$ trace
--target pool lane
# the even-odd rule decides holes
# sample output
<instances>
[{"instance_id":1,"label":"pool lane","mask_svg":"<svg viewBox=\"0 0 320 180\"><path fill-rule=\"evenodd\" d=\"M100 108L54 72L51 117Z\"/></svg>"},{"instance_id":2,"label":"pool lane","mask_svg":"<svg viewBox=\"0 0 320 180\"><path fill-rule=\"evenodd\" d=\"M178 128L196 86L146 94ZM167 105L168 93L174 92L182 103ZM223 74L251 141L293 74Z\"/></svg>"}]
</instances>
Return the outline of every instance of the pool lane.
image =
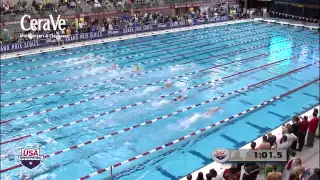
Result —
<instances>
[{"instance_id":1,"label":"pool lane","mask_svg":"<svg viewBox=\"0 0 320 180\"><path fill-rule=\"evenodd\" d=\"M64 177L68 177L68 173L62 170L56 164L63 160L62 164L69 168L73 167L74 168L79 166L75 165L80 162L84 163L86 168L89 167L89 169L85 171L82 171L82 173L79 177L85 172L94 172L94 169L102 168L108 163L116 162L115 159L111 160L107 162L101 162L100 158L106 155L111 158L120 158L124 159L123 154L116 151L112 151L111 149L106 150L87 148L89 147L84 147L80 150L84 154L76 156L76 152L69 152L65 155L60 158L53 160L50 159L51 165L45 166L50 169L54 172ZM127 139L122 136L115 139L112 138L108 144L110 144L110 147L118 149L126 154L126 156L133 155L153 147L155 145L168 140L169 137L172 137L181 135L181 132L176 132L171 135L165 131L157 131L158 127L163 130L168 126L170 127L175 125L168 125L164 120L159 123L165 123L160 125L154 126L153 125L150 127L157 127L157 129L152 128L146 131L145 128L139 129L140 134L146 134L147 136L140 139L131 138ZM74 145L80 141L84 141L89 139L101 133L109 132L120 128L124 125L129 125L136 122L129 122L123 121L123 125L115 124L111 124L111 128L105 129L99 129L99 133L93 131L89 128L96 128L93 126L89 127L87 130L84 125L79 127L84 128L82 132L88 131L90 135L84 134L82 135L78 133L76 129L70 130L69 128L68 133L62 135L58 133L50 134L47 136L42 137L36 141L45 149L44 152L48 150L57 149L57 150L62 146ZM316 57L317 53L311 53L310 55L306 55L299 58L296 64L284 63L279 66L276 66L276 68L267 70L267 75L273 75L278 74L286 70L297 67L297 65L301 65L316 60L312 57ZM240 78L242 83L245 79L247 83L251 77L251 81L260 79L266 76L266 72L262 70L258 72L248 75L244 75L222 83L220 90L215 93L220 94L233 87L231 84L236 83ZM217 105L225 106L225 104L231 103L231 106L238 107L242 107L249 106L253 104L252 100L248 100L247 97L255 97L255 95L251 95L247 93L243 93L247 96L235 96L235 100L231 99L225 100L228 102L219 102ZM290 89L291 86L297 85L297 82L302 81L300 77L304 75L299 74L299 76L289 78L293 81L297 81L293 83L292 81L285 82L281 81L277 84L274 84L268 88L278 91ZM301 48L301 51L294 51L286 54L276 53L272 54L266 58L261 61L261 65L271 62L275 60L275 58L292 55L298 54L302 52L308 52ZM234 71L243 70L243 64L239 64L239 66L232 66L226 69L220 67L219 70L215 71L217 73L214 77L222 75L226 75L230 74ZM148 116L148 114L152 114L155 116L162 114L166 112L172 111L172 107L164 111L160 111L149 109L147 115L145 111L137 112L135 116L140 117ZM198 89L194 89L188 93L188 100L181 103L178 103L178 107L184 107L189 105L189 103L192 104L194 100L199 100L198 98L194 99L194 95ZM157 178L163 178L163 175L167 172L165 167L161 166L156 168L157 172L155 172ZM213 96L216 94L207 93L212 90L209 86L209 89L197 93L201 97L207 97L202 95L206 94L208 98ZM159 140L157 137L153 139L148 136L150 135L159 134L168 134L168 138ZM127 171L121 174L122 178L126 178L125 174L130 174L130 177L135 177L140 174L140 170L135 172L137 173L131 174L130 169ZM182 78L177 84L183 87L192 77ZM201 110L194 111L190 111L183 117L187 117L197 112L201 112L210 107L205 107ZM133 113L135 111L127 111L121 116L117 118L113 116L109 118L115 118L115 120L121 120L118 118L123 118L123 117ZM84 156L89 157L90 160L86 161L80 160L71 160L75 157L83 158ZM191 151L192 156L201 157L205 159L203 155L202 157L200 152ZM273 111L270 111L270 114L279 117L286 117L278 113L278 114ZM223 136L222 137L227 140L231 140L231 142L235 142L233 137ZM152 139L153 142L145 146L143 142L149 139ZM309 94L311 93L304 92L305 96L312 97L316 97L316 95ZM50 141L55 142L55 138L59 144L57 147L52 145ZM308 50L309 50L317 46L315 45L308 46L303 47ZM180 119L170 118L169 122L178 122ZM132 131L130 137L140 137L133 131ZM212 74L208 74L198 78L208 78L209 75L212 76ZM201 125L199 124L195 124L196 127L190 127L189 131L194 130L192 129ZM123 100L115 103L118 105L123 105L120 103L125 103ZM137 82L141 82L144 80L142 76ZM120 141L120 144L114 144L115 140ZM128 145L123 146L122 142L128 142ZM134 143L135 144L141 144L141 147L135 147ZM176 173L182 173L180 169L178 169ZM100 141L95 147L101 146ZM140 118L136 118L141 121L146 119ZM54 116L64 116L63 114L59 114ZM164 158L166 155L170 156L170 154L164 153ZM197 165L199 160L195 160L195 164ZM228 86L222 84L226 83L226 82L229 83ZM134 101L138 100L135 96L133 99ZM48 138L49 136L54 137L50 140ZM150 177L149 175L153 173L147 173L146 175ZM257 126L252 125L248 124L251 126L256 128ZM244 64L245 66L249 68L248 64ZM230 115L232 111L226 112ZM88 105L82 108L87 109ZM285 46L289 46L291 44L285 44ZM119 170L120 171L124 170L121 167ZM194 81L199 81L198 79L194 79ZM99 104L96 104L96 107L99 107ZM52 122L49 122L49 125L52 125ZM264 90L268 93L268 89ZM28 141L28 143L32 143L32 141ZM227 69L230 72L225 72ZM232 60L233 56L229 58ZM53 117L49 119L56 119ZM135 119L134 116L130 118ZM160 160L161 163L162 164L163 160ZM142 173L145 174L146 170ZM224 62L228 62L228 58L227 60ZM204 63L203 66L207 66ZM317 74L315 70L315 76ZM187 86L191 86L188 83ZM73 137L70 140L69 137ZM17 144L19 146L23 144ZM125 168L129 168L126 165ZM139 170L142 166L139 166ZM147 172L151 172L148 169ZM131 163L130 167L133 165ZM111 92L114 90L110 90ZM162 79L163 77L159 78Z\"/></svg>"}]
</instances>

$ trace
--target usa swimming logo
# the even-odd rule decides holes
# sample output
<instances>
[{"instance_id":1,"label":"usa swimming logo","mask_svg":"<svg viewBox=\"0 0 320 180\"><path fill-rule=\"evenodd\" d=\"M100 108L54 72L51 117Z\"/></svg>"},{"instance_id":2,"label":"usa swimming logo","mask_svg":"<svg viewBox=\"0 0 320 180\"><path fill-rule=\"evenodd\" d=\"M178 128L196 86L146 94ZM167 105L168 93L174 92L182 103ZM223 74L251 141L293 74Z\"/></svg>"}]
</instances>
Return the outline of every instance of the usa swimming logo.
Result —
<instances>
[{"instance_id":1,"label":"usa swimming logo","mask_svg":"<svg viewBox=\"0 0 320 180\"><path fill-rule=\"evenodd\" d=\"M40 149L36 148L24 148L26 149L21 149L21 156L19 156L19 159L24 166L30 169L32 169L36 167L42 162L43 158L44 157L40 155Z\"/></svg>"},{"instance_id":2,"label":"usa swimming logo","mask_svg":"<svg viewBox=\"0 0 320 180\"><path fill-rule=\"evenodd\" d=\"M230 156L229 151L226 149L222 148L219 148L215 149L212 153L212 157L214 161L219 163L223 163L229 160Z\"/></svg>"}]
</instances>

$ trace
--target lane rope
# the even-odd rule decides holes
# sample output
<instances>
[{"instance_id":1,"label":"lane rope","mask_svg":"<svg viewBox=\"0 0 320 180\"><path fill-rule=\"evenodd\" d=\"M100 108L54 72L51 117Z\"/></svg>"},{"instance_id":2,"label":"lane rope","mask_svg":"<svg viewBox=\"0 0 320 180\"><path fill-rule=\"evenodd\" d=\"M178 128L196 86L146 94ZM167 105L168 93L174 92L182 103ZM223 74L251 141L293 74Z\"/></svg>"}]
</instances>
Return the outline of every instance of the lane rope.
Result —
<instances>
[{"instance_id":1,"label":"lane rope","mask_svg":"<svg viewBox=\"0 0 320 180\"><path fill-rule=\"evenodd\" d=\"M18 72L22 72L30 70L36 69L64 64L67 63L64 61L58 61L60 62L45 64L38 66L28 68L18 69L13 70L9 71L1 72L1 75ZM179 47L177 48L167 49L159 50L154 52L150 52L143 54L139 54L128 56L126 56L122 58L118 58L113 60L103 61L104 63L117 61L118 60L122 60L125 58L129 58L146 55L147 54L152 54L158 52L165 51L169 50L182 48L183 47ZM230 34L245 32L250 30L254 30L261 29L263 28L250 28L252 29L247 29L239 31L237 31L233 33L228 33L220 34L212 36L213 35L206 36L204 37L209 37L222 36ZM96 62L100 60L101 59L86 60L88 59L79 58L77 59L71 60L68 62L84 62L82 61L89 62ZM117 54L123 52L130 51L128 50L142 49L140 48L128 48L122 51L118 51L113 53L109 53L109 55L113 54ZM259 33L254 33L250 35L244 36L235 37L233 38L238 38L250 36L257 34L261 34L261 32L257 32ZM284 29L286 28L282 28L278 29L275 29L271 31L264 31L264 33L280 30ZM184 40L179 42L181 42L185 41L190 42L190 39L182 39ZM172 44L178 44L179 41L176 41ZM165 46L166 48L168 43L163 43ZM144 50L134 53L138 53L146 51ZM216 42L224 42L222 41L217 41L216 39ZM226 41L230 39L226 38ZM201 43L204 44L206 43ZM184 46L187 47L189 46ZM156 47L159 48L161 47Z\"/></svg>"},{"instance_id":2,"label":"lane rope","mask_svg":"<svg viewBox=\"0 0 320 180\"><path fill-rule=\"evenodd\" d=\"M2 105L0 105L0 108L16 105L21 103L28 102L56 95L65 93L80 89L88 87L91 87L99 85L102 85L106 82L104 81L101 82L78 87L74 87L74 88L61 91L52 93L51 94L47 94L40 96L22 100L14 102L10 102L6 104ZM279 52L284 50L302 46L308 44L313 43L312 41L310 42L304 43L296 45L294 45L288 48L280 49L276 51L272 51L272 52L259 55L246 58L236 61L232 61L228 63L212 66L215 68L231 64L236 63L242 62L253 58L266 56L272 54L270 53L274 53ZM148 85L148 84L135 87L133 89L129 88L130 89L126 89L122 92L126 92L132 90L138 89L140 88L149 86L175 79L178 77L181 78L182 75L183 77L190 74L188 73L175 77L169 78L151 83L151 85Z\"/></svg>"},{"instance_id":3,"label":"lane rope","mask_svg":"<svg viewBox=\"0 0 320 180\"><path fill-rule=\"evenodd\" d=\"M91 60L93 63L86 64L78 66L71 67L57 70L45 72L40 74L37 74L25 77L18 78L5 81L1 81L1 83L6 83L19 81L41 76L43 76L58 73L62 73L66 71L74 70L79 69L91 67L98 64L103 64L111 62L115 62L119 60L123 60L129 58L143 56L147 54L152 54L158 52L163 52L161 51L168 52L166 51L183 48L185 49L183 50L192 49L196 47L202 47L205 45L209 45L214 44L218 42L223 42L235 39L233 38L224 38L226 39L212 41L208 40L206 42L202 43L197 43L193 45L180 46L172 48L159 50L155 52L151 52L145 53L126 56L120 58L108 60L100 61L96 60L99 59ZM2 74L6 74L16 72L21 72L48 66L49 65L44 65L42 66L34 67L17 70L9 71L1 73ZM263 39L271 38L275 36L277 36L296 33L294 32L290 32L288 33L287 33L266 37ZM165 59L171 58L172 57L168 57L166 58L162 58L155 61L156 60L152 60L148 63L159 61ZM246 42L230 44L230 46L240 45L248 42L244 41ZM261 34L261 32L257 32L259 33L254 33L250 35L242 36L244 37L253 36L251 35ZM212 48L211 49L211 50L225 47L226 45L218 47ZM278 29L274 29L269 31L270 32L275 31ZM191 52L191 54L192 54L198 51L193 51L195 52ZM268 31L263 32L268 34ZM128 66L131 67L135 65L133 65ZM261 40L260 38L256 41ZM210 41L209 43L207 42ZM184 48L187 47L189 48ZM204 51L206 50L201 50Z\"/></svg>"},{"instance_id":4,"label":"lane rope","mask_svg":"<svg viewBox=\"0 0 320 180\"><path fill-rule=\"evenodd\" d=\"M26 87L23 88L10 90L6 92L1 92L1 94L5 94L13 92L16 92L29 89L46 86L48 85L55 84L68 81L75 80L82 78L93 76L98 74L102 74L106 72L109 72L109 69L103 71L85 75L80 76L76 77L72 77L61 80L54 81ZM307 36L311 36L311 34L308 35L300 36L299 37L291 38L270 43L267 43L263 45L255 46L244 49L243 49L236 51L210 56L209 58L217 57L229 54L235 54L240 52L244 52L256 49L259 49L263 47L269 46L269 45L296 39L302 38ZM143 75L144 74L153 73L151 72L159 71L164 69L166 68L157 68L159 69L155 69L148 71L132 74L128 76L125 76L108 80L104 82L110 82L118 80L121 80L125 78ZM203 58L206 59L208 58Z\"/></svg>"},{"instance_id":5,"label":"lane rope","mask_svg":"<svg viewBox=\"0 0 320 180\"><path fill-rule=\"evenodd\" d=\"M245 87L238 90L227 93L222 95L197 104L174 112L164 116L159 117L155 119L133 126L124 129L98 138L93 140L88 141L84 143L67 148L48 155L45 155L44 158L47 158L55 156L71 150L73 149L77 149L81 147L110 137L113 136L129 131L135 128L141 127L147 125L174 115L202 105L230 95L244 91L249 89L253 87L266 82L280 77L293 72L298 71L304 68L311 66L313 64L309 64L309 65L301 67L292 71L290 71L284 74L279 75L251 85ZM248 110L230 117L225 120L224 120L207 127L211 127L207 129L209 129L219 124L227 121L236 117L244 114L257 108L266 103L261 103L263 104L255 106L252 108L248 109ZM23 166L21 165L23 164L19 164L2 170L0 170L0 173L3 173ZM126 163L122 163L124 162L129 162L131 158L130 159L113 165L113 167L117 167ZM282 95L276 97L280 97L278 99L286 94L288 94L298 90L299 88L290 91ZM150 154L150 150L149 153L144 153L141 155L146 156L144 155ZM304 86L306 86L306 84L302 86L300 86L300 89ZM158 148L163 146L158 146L157 150L161 150ZM273 97L270 101L271 102L272 102L274 98ZM178 138L179 141L184 139ZM91 174L84 177L90 176L88 177L92 176ZM200 132L204 131L201 128ZM136 158L132 160L139 159L137 158ZM171 143L166 143L169 144Z\"/></svg>"},{"instance_id":6,"label":"lane rope","mask_svg":"<svg viewBox=\"0 0 320 180\"><path fill-rule=\"evenodd\" d=\"M13 118L0 121L0 124L4 124L9 122L27 118L32 117L37 115L46 114L53 111L59 110L64 108L76 106L76 105L99 99L103 99L111 95L113 95L117 92L113 92L111 93L106 95L102 95L93 97L75 102L63 105L58 106L53 108L50 108L45 110L33 112L26 115L20 116ZM225 78L230 77L254 70L255 69L264 67L272 65L278 63L288 60L291 60L296 58L300 56L291 56L293 57L283 59L278 61L273 62L259 67L244 71L233 74L222 78L221 79ZM302 53L299 55L304 55L309 53L311 52L304 52L306 53ZM119 91L120 92L124 90Z\"/></svg>"},{"instance_id":7,"label":"lane rope","mask_svg":"<svg viewBox=\"0 0 320 180\"><path fill-rule=\"evenodd\" d=\"M276 96L253 107L242 112L236 114L218 122L211 125L203 128L199 130L175 140L167 143L164 145L155 148L149 151L143 153L121 162L112 165L113 168L115 168L133 161L151 154L158 151L162 150L170 146L182 141L199 134L212 128L216 127L221 124L225 123L250 112L254 110L256 110L281 98L293 93L320 80L319 78L303 85L298 87L278 96ZM82 177L78 180L82 180L87 179L104 172L110 170L110 167L106 167L108 168L101 169L95 172L85 176Z\"/></svg>"},{"instance_id":8,"label":"lane rope","mask_svg":"<svg viewBox=\"0 0 320 180\"><path fill-rule=\"evenodd\" d=\"M75 54L92 51L95 50L103 49L107 48L118 47L122 47L118 45L109 45L111 46L101 47L103 48L97 47L99 48L93 48L86 50L78 50L80 51L66 53L58 54L50 56L38 58L30 59L27 60L10 63L2 64L0 65L1 67L6 66L10 66L15 64L19 64L27 62L32 62L43 59L44 58L49 58L61 56L65 56L73 54ZM142 42L148 42L151 40L149 39L147 40L146 40L135 42L127 43L121 46L125 46L129 44L134 44ZM208 31L208 33L214 32L217 31L226 30L230 28L231 27L226 27L228 28L222 28L211 31ZM256 24L248 24L250 25L236 26L237 27L248 27ZM190 33L189 37L190 36L197 34L201 34L203 32L197 32L195 33ZM165 38L158 39L156 40L167 39L167 37L166 36ZM178 37L177 38L181 37L181 35L178 35L174 37ZM173 37L172 39L174 39Z\"/></svg>"},{"instance_id":9,"label":"lane rope","mask_svg":"<svg viewBox=\"0 0 320 180\"><path fill-rule=\"evenodd\" d=\"M1 145L17 141L34 136L56 130L61 129L65 127L84 122L85 121L94 119L98 117L100 117L119 111L129 108L133 107L146 103L147 101L146 102L142 101L142 102L137 103L127 106L106 112L98 114L72 122L62 125L54 127L31 134L26 135L19 137L14 138L0 143L0 145ZM307 67L311 66L312 64L316 64L317 62L310 64L299 68L288 72L284 74L276 76L267 80L263 81L260 82L253 85L248 86L246 86L250 88L252 86L263 83L264 82L269 81L276 78L295 72ZM210 81L206 83L198 84L192 88L199 87L203 84L211 83L221 81L227 78L232 77L232 75L231 75L220 78L218 78L212 81ZM268 64L261 66L252 69L246 70L248 71L238 72L242 74L248 72L258 69L260 69L267 66ZM233 76L238 75L237 73L235 74L233 74ZM245 90L248 88L241 88ZM163 115L162 118L159 119L161 119L165 118ZM190 109L188 106L187 110ZM168 114L167 117L169 117ZM179 90L182 91L184 90Z\"/></svg>"}]
</instances>

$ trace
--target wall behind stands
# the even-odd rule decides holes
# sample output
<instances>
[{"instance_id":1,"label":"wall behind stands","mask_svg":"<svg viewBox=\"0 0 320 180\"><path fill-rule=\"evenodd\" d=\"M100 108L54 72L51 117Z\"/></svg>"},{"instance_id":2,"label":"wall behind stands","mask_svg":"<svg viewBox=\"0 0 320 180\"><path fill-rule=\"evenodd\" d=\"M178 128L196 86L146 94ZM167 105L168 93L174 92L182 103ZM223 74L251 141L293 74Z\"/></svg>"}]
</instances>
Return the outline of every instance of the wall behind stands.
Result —
<instances>
[{"instance_id":1,"label":"wall behind stands","mask_svg":"<svg viewBox=\"0 0 320 180\"><path fill-rule=\"evenodd\" d=\"M319 14L320 7L319 2L319 0L275 0L272 6L271 5L271 10L279 13L283 13L291 15L309 18L316 19L320 19Z\"/></svg>"},{"instance_id":2,"label":"wall behind stands","mask_svg":"<svg viewBox=\"0 0 320 180\"><path fill-rule=\"evenodd\" d=\"M275 2L283 2L287 3L302 4L315 5L319 5L319 0L275 0Z\"/></svg>"}]
</instances>

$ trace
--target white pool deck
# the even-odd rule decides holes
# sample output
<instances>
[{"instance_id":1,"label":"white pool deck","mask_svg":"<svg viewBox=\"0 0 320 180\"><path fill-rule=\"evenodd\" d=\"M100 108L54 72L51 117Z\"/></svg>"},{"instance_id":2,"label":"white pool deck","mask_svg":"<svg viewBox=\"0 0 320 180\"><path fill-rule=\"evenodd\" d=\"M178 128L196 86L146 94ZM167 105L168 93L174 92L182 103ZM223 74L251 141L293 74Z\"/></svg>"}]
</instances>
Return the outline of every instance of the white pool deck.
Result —
<instances>
[{"instance_id":1,"label":"white pool deck","mask_svg":"<svg viewBox=\"0 0 320 180\"><path fill-rule=\"evenodd\" d=\"M303 162L303 165L308 168L312 168L319 167L319 147L319 140L320 139L316 138L314 147L313 148L303 147L305 148L301 152L297 152L297 156L302 158ZM231 164L222 164L214 162L201 168L191 173L194 180L195 178L196 180L197 174L202 171L204 175L210 171L210 169L215 169L220 177L221 176L222 176L224 170L228 168L230 168ZM282 125L271 131L273 135L277 136L277 139L280 139L282 136ZM318 110L320 106L319 105L300 115L303 116L312 116L312 113L314 108L318 108ZM258 145L262 142L262 137L261 137L253 141ZM240 148L241 149L250 149L250 146L251 142ZM258 180L261 179L266 179L261 174L259 177L258 175ZM242 180L243 171L242 169L240 180L241 178ZM188 180L186 179L188 178L184 177L180 179L183 180ZM291 120L290 122L287 123L291 123Z\"/></svg>"},{"instance_id":2,"label":"white pool deck","mask_svg":"<svg viewBox=\"0 0 320 180\"><path fill-rule=\"evenodd\" d=\"M45 52L55 51L60 50L73 48L98 44L110 42L130 39L150 36L163 34L170 33L185 31L196 29L200 29L204 28L211 27L226 25L240 23L254 21L262 21L268 23L275 23L283 25L287 25L289 24L296 27L303 27L311 29L319 29L319 27L315 26L310 26L291 22L287 22L280 20L270 20L262 18L255 18L253 19L233 20L215 23L206 24L202 25L198 25L186 27L178 27L176 28L163 30L147 32L135 34L125 35L121 36L111 37L101 39L85 41L78 42L67 44L60 46L40 48L37 48L23 51L6 53L1 53L0 60L4 60L10 58L21 57L29 55L37 54Z\"/></svg>"}]
</instances>

